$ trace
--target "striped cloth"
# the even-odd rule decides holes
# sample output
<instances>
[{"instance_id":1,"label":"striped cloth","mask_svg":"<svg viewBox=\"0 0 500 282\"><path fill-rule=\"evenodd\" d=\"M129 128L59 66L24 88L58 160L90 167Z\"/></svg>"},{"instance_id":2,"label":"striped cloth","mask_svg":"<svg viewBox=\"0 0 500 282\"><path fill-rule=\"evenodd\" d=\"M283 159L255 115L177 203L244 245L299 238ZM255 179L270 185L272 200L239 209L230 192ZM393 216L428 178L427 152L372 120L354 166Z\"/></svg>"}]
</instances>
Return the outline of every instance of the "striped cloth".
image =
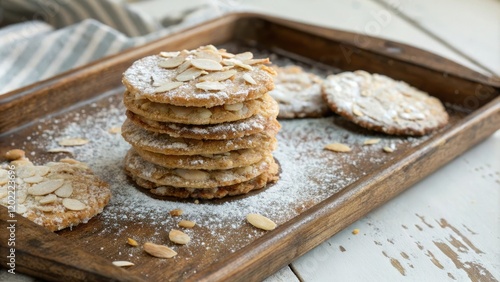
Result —
<instances>
[{"instance_id":1,"label":"striped cloth","mask_svg":"<svg viewBox=\"0 0 500 282\"><path fill-rule=\"evenodd\" d=\"M221 14L206 6L184 16L191 19L167 28L162 27L159 20L144 14L114 0L1 0L0 5L6 22L23 22L0 29L0 95L41 80L47 79L62 72L81 66L98 59L147 42Z\"/></svg>"}]
</instances>

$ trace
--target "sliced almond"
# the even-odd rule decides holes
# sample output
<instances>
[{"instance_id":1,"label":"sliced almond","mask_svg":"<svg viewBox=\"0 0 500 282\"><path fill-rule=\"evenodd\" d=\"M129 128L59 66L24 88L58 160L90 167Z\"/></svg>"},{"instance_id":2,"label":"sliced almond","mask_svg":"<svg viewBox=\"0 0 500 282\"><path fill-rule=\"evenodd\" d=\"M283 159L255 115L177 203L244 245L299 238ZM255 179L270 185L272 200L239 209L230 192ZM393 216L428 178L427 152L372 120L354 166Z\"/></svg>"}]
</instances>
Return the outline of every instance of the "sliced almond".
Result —
<instances>
[{"instance_id":1,"label":"sliced almond","mask_svg":"<svg viewBox=\"0 0 500 282\"><path fill-rule=\"evenodd\" d=\"M394 149L388 146L384 146L386 147L383 147L383 151L389 153L395 152L394 151Z\"/></svg>"},{"instance_id":2,"label":"sliced almond","mask_svg":"<svg viewBox=\"0 0 500 282\"><path fill-rule=\"evenodd\" d=\"M376 138L378 139L369 139L365 140L363 144L366 145L371 145L379 143L382 140L380 139Z\"/></svg>"},{"instance_id":3,"label":"sliced almond","mask_svg":"<svg viewBox=\"0 0 500 282\"><path fill-rule=\"evenodd\" d=\"M47 175L50 171L50 168L47 166L34 166L35 171L36 169L35 174L38 176L43 176Z\"/></svg>"},{"instance_id":4,"label":"sliced almond","mask_svg":"<svg viewBox=\"0 0 500 282\"><path fill-rule=\"evenodd\" d=\"M168 213L172 216L179 216L183 214L183 210L181 209L176 209L172 210Z\"/></svg>"},{"instance_id":5,"label":"sliced almond","mask_svg":"<svg viewBox=\"0 0 500 282\"><path fill-rule=\"evenodd\" d=\"M58 140L59 145L64 146L81 146L86 144L90 142L89 141L88 139L80 138L66 138L59 141Z\"/></svg>"},{"instance_id":6,"label":"sliced almond","mask_svg":"<svg viewBox=\"0 0 500 282\"><path fill-rule=\"evenodd\" d=\"M218 51L220 55L224 58L231 58L235 57L235 55L226 51L225 49L219 49Z\"/></svg>"},{"instance_id":7,"label":"sliced almond","mask_svg":"<svg viewBox=\"0 0 500 282\"><path fill-rule=\"evenodd\" d=\"M219 63L222 61L222 56L217 52L219 51L207 50L202 50L204 51L200 51L195 54L196 58L201 59L207 59L215 61Z\"/></svg>"},{"instance_id":8,"label":"sliced almond","mask_svg":"<svg viewBox=\"0 0 500 282\"><path fill-rule=\"evenodd\" d=\"M256 84L256 82L249 73L246 73L242 76L245 81L251 84Z\"/></svg>"},{"instance_id":9,"label":"sliced almond","mask_svg":"<svg viewBox=\"0 0 500 282\"><path fill-rule=\"evenodd\" d=\"M253 58L253 54L250 52L246 52L242 53L236 54L234 58L241 61L248 60L252 59Z\"/></svg>"},{"instance_id":10,"label":"sliced almond","mask_svg":"<svg viewBox=\"0 0 500 282\"><path fill-rule=\"evenodd\" d=\"M5 158L8 160L17 160L25 157L25 153L23 150L19 149L14 149L7 151L5 154Z\"/></svg>"},{"instance_id":11,"label":"sliced almond","mask_svg":"<svg viewBox=\"0 0 500 282\"><path fill-rule=\"evenodd\" d=\"M55 179L57 180L50 180L39 183L34 185L29 188L28 189L28 193L35 196L41 196L46 195L53 192L63 185L64 181L65 180L59 179Z\"/></svg>"},{"instance_id":12,"label":"sliced almond","mask_svg":"<svg viewBox=\"0 0 500 282\"><path fill-rule=\"evenodd\" d=\"M243 103L236 103L234 104L226 104L224 105L224 109L230 111L238 111L242 109L244 105Z\"/></svg>"},{"instance_id":13,"label":"sliced almond","mask_svg":"<svg viewBox=\"0 0 500 282\"><path fill-rule=\"evenodd\" d=\"M77 211L82 210L86 208L86 205L77 199L65 198L62 202L63 206L69 210Z\"/></svg>"},{"instance_id":14,"label":"sliced almond","mask_svg":"<svg viewBox=\"0 0 500 282\"><path fill-rule=\"evenodd\" d=\"M144 251L151 255L152 256L160 258L171 258L177 255L177 253L173 250L166 246L162 245L158 245L153 243L148 242L143 245Z\"/></svg>"},{"instance_id":15,"label":"sliced almond","mask_svg":"<svg viewBox=\"0 0 500 282\"><path fill-rule=\"evenodd\" d=\"M174 68L180 65L185 61L186 57L184 56L178 55L180 56L173 57L165 60L161 60L158 64L159 67L164 68L171 69L169 68Z\"/></svg>"},{"instance_id":16,"label":"sliced almond","mask_svg":"<svg viewBox=\"0 0 500 282\"><path fill-rule=\"evenodd\" d=\"M27 198L28 194L26 190L20 190L16 192L16 196L17 204L24 204Z\"/></svg>"},{"instance_id":17,"label":"sliced almond","mask_svg":"<svg viewBox=\"0 0 500 282\"><path fill-rule=\"evenodd\" d=\"M48 212L46 213L53 212L55 207L51 205L47 206L37 206L36 209L41 211L44 212Z\"/></svg>"},{"instance_id":18,"label":"sliced almond","mask_svg":"<svg viewBox=\"0 0 500 282\"><path fill-rule=\"evenodd\" d=\"M196 110L196 116L201 119L207 119L211 117L212 116L212 112L209 110L205 108L200 108Z\"/></svg>"},{"instance_id":19,"label":"sliced almond","mask_svg":"<svg viewBox=\"0 0 500 282\"><path fill-rule=\"evenodd\" d=\"M206 81L220 81L228 79L235 75L238 72L235 70L226 70L228 71L214 72L204 76L199 79L201 82Z\"/></svg>"},{"instance_id":20,"label":"sliced almond","mask_svg":"<svg viewBox=\"0 0 500 282\"><path fill-rule=\"evenodd\" d=\"M127 261L113 261L112 264L119 267L124 267L136 265L134 263Z\"/></svg>"},{"instance_id":21,"label":"sliced almond","mask_svg":"<svg viewBox=\"0 0 500 282\"><path fill-rule=\"evenodd\" d=\"M173 89L177 88L183 84L183 82L167 82L163 84L156 88L155 88L154 92L157 93L165 92Z\"/></svg>"},{"instance_id":22,"label":"sliced almond","mask_svg":"<svg viewBox=\"0 0 500 282\"><path fill-rule=\"evenodd\" d=\"M340 143L332 143L330 144L329 144L324 147L325 149L337 152L350 152L351 150L352 149L348 146L344 144Z\"/></svg>"},{"instance_id":23,"label":"sliced almond","mask_svg":"<svg viewBox=\"0 0 500 282\"><path fill-rule=\"evenodd\" d=\"M31 166L27 165L28 166L21 166L17 168L17 176L24 179L27 178L34 176L37 174L37 170L36 170L35 166Z\"/></svg>"},{"instance_id":24,"label":"sliced almond","mask_svg":"<svg viewBox=\"0 0 500 282\"><path fill-rule=\"evenodd\" d=\"M15 160L10 162L10 164L16 166L16 167L19 166L25 166L32 165L34 164L30 162L28 158L20 158L22 159Z\"/></svg>"},{"instance_id":25,"label":"sliced almond","mask_svg":"<svg viewBox=\"0 0 500 282\"><path fill-rule=\"evenodd\" d=\"M181 177L187 180L194 181L204 181L209 179L210 175L208 172L203 171L199 170L181 169L177 169L176 168L175 173Z\"/></svg>"},{"instance_id":26,"label":"sliced almond","mask_svg":"<svg viewBox=\"0 0 500 282\"><path fill-rule=\"evenodd\" d=\"M127 240L127 244L134 247L138 246L138 242L135 240L131 238L128 238Z\"/></svg>"},{"instance_id":27,"label":"sliced almond","mask_svg":"<svg viewBox=\"0 0 500 282\"><path fill-rule=\"evenodd\" d=\"M191 64L195 67L199 69L211 71L218 71L222 69L222 65L218 62L210 59L192 59L191 62Z\"/></svg>"},{"instance_id":28,"label":"sliced almond","mask_svg":"<svg viewBox=\"0 0 500 282\"><path fill-rule=\"evenodd\" d=\"M264 216L259 214L248 214L246 218L249 223L254 226L261 229L266 230L272 230L276 228L276 223Z\"/></svg>"},{"instance_id":29,"label":"sliced almond","mask_svg":"<svg viewBox=\"0 0 500 282\"><path fill-rule=\"evenodd\" d=\"M24 179L25 184L26 183L33 184L42 182L45 178L37 175L30 177Z\"/></svg>"},{"instance_id":30,"label":"sliced almond","mask_svg":"<svg viewBox=\"0 0 500 282\"><path fill-rule=\"evenodd\" d=\"M221 63L225 66L235 66L235 60L231 58L229 59L223 59Z\"/></svg>"},{"instance_id":31,"label":"sliced almond","mask_svg":"<svg viewBox=\"0 0 500 282\"><path fill-rule=\"evenodd\" d=\"M175 51L177 52L160 52L160 56L168 58L175 57L177 57L180 53L180 51Z\"/></svg>"},{"instance_id":32,"label":"sliced almond","mask_svg":"<svg viewBox=\"0 0 500 282\"><path fill-rule=\"evenodd\" d=\"M70 150L62 147L56 147L58 148L53 148L48 150L47 152L52 153L66 153L73 154L73 151Z\"/></svg>"},{"instance_id":33,"label":"sliced almond","mask_svg":"<svg viewBox=\"0 0 500 282\"><path fill-rule=\"evenodd\" d=\"M184 82L185 81L193 80L202 74L202 70L195 68L190 68L176 76L176 80Z\"/></svg>"},{"instance_id":34,"label":"sliced almond","mask_svg":"<svg viewBox=\"0 0 500 282\"><path fill-rule=\"evenodd\" d=\"M18 203L18 205L16 205L16 213L21 214L23 214L28 211L27 207L23 205Z\"/></svg>"},{"instance_id":35,"label":"sliced almond","mask_svg":"<svg viewBox=\"0 0 500 282\"><path fill-rule=\"evenodd\" d=\"M352 110L353 114L359 117L365 116L364 115L359 108L358 108L354 106L353 106Z\"/></svg>"},{"instance_id":36,"label":"sliced almond","mask_svg":"<svg viewBox=\"0 0 500 282\"><path fill-rule=\"evenodd\" d=\"M69 182L65 182L63 185L54 192L56 196L63 198L67 198L71 196L73 192L73 188L71 183Z\"/></svg>"},{"instance_id":37,"label":"sliced almond","mask_svg":"<svg viewBox=\"0 0 500 282\"><path fill-rule=\"evenodd\" d=\"M219 82L213 81L204 81L206 82L202 82L195 84L196 88L197 88L210 91L213 90L223 90L225 87L225 85Z\"/></svg>"},{"instance_id":38,"label":"sliced almond","mask_svg":"<svg viewBox=\"0 0 500 282\"><path fill-rule=\"evenodd\" d=\"M45 196L39 200L39 203L42 204L47 204L55 202L57 200L57 196L54 194L49 194Z\"/></svg>"},{"instance_id":39,"label":"sliced almond","mask_svg":"<svg viewBox=\"0 0 500 282\"><path fill-rule=\"evenodd\" d=\"M236 60L234 62L235 67L236 66L250 71L253 70L253 67L240 61Z\"/></svg>"},{"instance_id":40,"label":"sliced almond","mask_svg":"<svg viewBox=\"0 0 500 282\"><path fill-rule=\"evenodd\" d=\"M181 220L178 224L179 227L189 228L193 228L195 226L195 222L187 220Z\"/></svg>"},{"instance_id":41,"label":"sliced almond","mask_svg":"<svg viewBox=\"0 0 500 282\"><path fill-rule=\"evenodd\" d=\"M112 134L117 134L121 133L121 127L112 127L108 129L108 132Z\"/></svg>"},{"instance_id":42,"label":"sliced almond","mask_svg":"<svg viewBox=\"0 0 500 282\"><path fill-rule=\"evenodd\" d=\"M244 60L242 61L243 63L248 65L263 64L270 64L270 62L269 58L264 58L266 59L256 59Z\"/></svg>"},{"instance_id":43,"label":"sliced almond","mask_svg":"<svg viewBox=\"0 0 500 282\"><path fill-rule=\"evenodd\" d=\"M191 61L189 60L187 60L183 63L176 69L179 74L183 72L189 68L190 66L191 68Z\"/></svg>"},{"instance_id":44,"label":"sliced almond","mask_svg":"<svg viewBox=\"0 0 500 282\"><path fill-rule=\"evenodd\" d=\"M174 229L172 229L169 233L169 238L173 243L184 245L189 243L190 239L190 238L188 235L181 231Z\"/></svg>"}]
</instances>

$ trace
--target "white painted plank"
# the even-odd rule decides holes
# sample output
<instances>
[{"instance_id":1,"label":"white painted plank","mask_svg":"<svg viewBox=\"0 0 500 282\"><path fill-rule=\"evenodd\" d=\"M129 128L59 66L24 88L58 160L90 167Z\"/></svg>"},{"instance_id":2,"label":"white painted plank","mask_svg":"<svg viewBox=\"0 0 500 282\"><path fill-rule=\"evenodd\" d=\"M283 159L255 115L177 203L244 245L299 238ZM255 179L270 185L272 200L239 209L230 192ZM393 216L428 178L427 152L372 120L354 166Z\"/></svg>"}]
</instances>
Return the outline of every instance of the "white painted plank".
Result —
<instances>
[{"instance_id":1,"label":"white painted plank","mask_svg":"<svg viewBox=\"0 0 500 282\"><path fill-rule=\"evenodd\" d=\"M383 38L408 44L434 53L454 61L458 63L485 74L490 74L469 61L462 56L402 19L392 11L373 1L354 0L336 1L325 0L305 1L275 0L271 1L263 0L255 0L247 2L237 1L233 1L247 4L241 8L312 24L360 33Z\"/></svg>"},{"instance_id":2,"label":"white painted plank","mask_svg":"<svg viewBox=\"0 0 500 282\"><path fill-rule=\"evenodd\" d=\"M469 280L473 272L479 273L483 281L500 280L500 130L496 134L428 177L388 203L352 225L291 264L305 281L393 281L450 281L454 279L461 281ZM354 235L350 232L355 229L359 229L359 234Z\"/></svg>"},{"instance_id":3,"label":"white painted plank","mask_svg":"<svg viewBox=\"0 0 500 282\"><path fill-rule=\"evenodd\" d=\"M264 282L299 282L299 280L295 274L292 271L289 266L286 266L271 276L264 280Z\"/></svg>"},{"instance_id":4,"label":"white painted plank","mask_svg":"<svg viewBox=\"0 0 500 282\"><path fill-rule=\"evenodd\" d=\"M389 4L398 2L401 12L423 27L481 64L494 71L496 75L500 75L500 1L496 0L478 0L474 1L466 0L421 0L417 1L411 0L380 0Z\"/></svg>"}]
</instances>

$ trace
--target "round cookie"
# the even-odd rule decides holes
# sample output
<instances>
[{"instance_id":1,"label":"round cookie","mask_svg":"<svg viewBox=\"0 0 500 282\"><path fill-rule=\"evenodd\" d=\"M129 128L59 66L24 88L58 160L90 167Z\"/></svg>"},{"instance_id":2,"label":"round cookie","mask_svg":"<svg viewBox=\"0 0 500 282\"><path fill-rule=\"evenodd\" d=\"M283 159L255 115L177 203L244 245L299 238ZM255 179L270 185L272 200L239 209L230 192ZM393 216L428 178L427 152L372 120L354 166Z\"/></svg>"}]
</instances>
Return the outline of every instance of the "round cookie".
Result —
<instances>
[{"instance_id":1,"label":"round cookie","mask_svg":"<svg viewBox=\"0 0 500 282\"><path fill-rule=\"evenodd\" d=\"M149 151L167 155L191 155L214 154L218 154L241 149L259 148L268 148L272 143L276 142L275 136L280 129L280 125L275 123L269 123L267 127L261 132L256 134L228 140L202 140L183 138L178 138L172 137L167 134L161 134L148 131L136 125L127 119L122 126L122 135L124 139L134 147Z\"/></svg>"},{"instance_id":2,"label":"round cookie","mask_svg":"<svg viewBox=\"0 0 500 282\"><path fill-rule=\"evenodd\" d=\"M148 56L137 61L124 72L122 81L134 99L147 99L153 102L170 104L178 106L197 107L212 107L227 104L233 104L261 97L274 88L273 80L274 70L264 65L269 63L269 59L253 59L253 54L249 52L234 55L210 45L189 51L185 50L175 54L169 53L166 58L159 55Z\"/></svg>"},{"instance_id":3,"label":"round cookie","mask_svg":"<svg viewBox=\"0 0 500 282\"><path fill-rule=\"evenodd\" d=\"M176 187L189 188L196 188L200 189L207 188L212 188L231 185L247 181L258 176L268 169L274 161L271 154L265 155L261 161L245 167L221 170L198 170L176 169L171 169L156 165L146 161L139 156L133 149L130 149L125 158L125 169L132 175L158 184Z\"/></svg>"},{"instance_id":4,"label":"round cookie","mask_svg":"<svg viewBox=\"0 0 500 282\"><path fill-rule=\"evenodd\" d=\"M72 160L68 162L51 162L41 166L35 166L29 162L24 162L17 165L15 169L16 175L16 185L17 213L50 230L55 231L85 223L93 217L101 212L110 200L111 194L108 184L100 180L85 164ZM0 201L3 206L8 204L7 196ZM8 186L6 182L0 189L7 191ZM7 171L0 169L0 179L4 175Z\"/></svg>"},{"instance_id":5,"label":"round cookie","mask_svg":"<svg viewBox=\"0 0 500 282\"><path fill-rule=\"evenodd\" d=\"M401 81L396 81L386 76L378 74L370 74L364 71L357 71L328 76L323 85L323 96L334 112L359 125L368 129L396 135L424 135L447 124L449 117L442 103L437 99Z\"/></svg>"},{"instance_id":6,"label":"round cookie","mask_svg":"<svg viewBox=\"0 0 500 282\"><path fill-rule=\"evenodd\" d=\"M214 124L239 120L248 118L260 111L262 106L269 103L273 98L266 94L262 97L256 99L244 101L239 103L212 107L213 108L197 107L186 107L152 102L146 99L135 100L130 97L130 92L124 93L124 103L127 108L136 114L151 120L187 124L196 124L200 125L209 124Z\"/></svg>"},{"instance_id":7,"label":"round cookie","mask_svg":"<svg viewBox=\"0 0 500 282\"><path fill-rule=\"evenodd\" d=\"M228 169L247 166L260 161L267 152L273 151L277 143L272 143L270 148L246 149L237 150L219 154L208 154L187 156L171 155L164 155L135 148L136 152L146 161L168 168L197 169L213 170L216 169Z\"/></svg>"},{"instance_id":8,"label":"round cookie","mask_svg":"<svg viewBox=\"0 0 500 282\"><path fill-rule=\"evenodd\" d=\"M323 117L331 114L331 110L322 97L322 93L321 86L324 80L311 73L305 72L301 67L293 66L280 67L274 66L277 74L274 80L275 86L274 90L268 92L279 104L279 113L278 118L310 118Z\"/></svg>"},{"instance_id":9,"label":"round cookie","mask_svg":"<svg viewBox=\"0 0 500 282\"><path fill-rule=\"evenodd\" d=\"M278 174L279 172L279 165L274 161L270 166L268 170L256 177L247 181L232 185L205 189L180 188L168 186L159 185L147 180L134 176L132 176L127 172L138 185L146 189L151 193L158 196L170 196L180 198L198 198L207 199L222 198L226 196L233 196L245 194L251 191L264 188L267 184L276 182L279 178Z\"/></svg>"},{"instance_id":10,"label":"round cookie","mask_svg":"<svg viewBox=\"0 0 500 282\"><path fill-rule=\"evenodd\" d=\"M264 130L269 123L275 123L275 127L279 125L275 118L278 114L278 106L276 102L272 100L263 107L262 111L255 115L246 119L236 121L210 125L186 125L177 123L161 122L148 119L137 115L128 110L126 113L128 118L137 125L149 131L168 134L173 137L213 140L232 139L258 133Z\"/></svg>"}]
</instances>

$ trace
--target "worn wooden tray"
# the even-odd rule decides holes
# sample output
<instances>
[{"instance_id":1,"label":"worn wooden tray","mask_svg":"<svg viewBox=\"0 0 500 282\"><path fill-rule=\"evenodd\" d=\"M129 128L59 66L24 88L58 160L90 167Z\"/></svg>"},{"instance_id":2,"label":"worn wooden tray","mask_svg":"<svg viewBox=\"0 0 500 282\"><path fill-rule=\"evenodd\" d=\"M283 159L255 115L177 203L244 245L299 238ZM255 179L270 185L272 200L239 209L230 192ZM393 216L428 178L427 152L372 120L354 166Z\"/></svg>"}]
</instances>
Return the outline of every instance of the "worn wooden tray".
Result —
<instances>
[{"instance_id":1,"label":"worn wooden tray","mask_svg":"<svg viewBox=\"0 0 500 282\"><path fill-rule=\"evenodd\" d=\"M47 149L55 144L53 139L73 134L95 134L92 147L74 150L74 157L90 163L97 173L112 184L115 197L103 214L93 219L87 224L52 234L42 228L18 218L17 270L27 274L49 280L166 280L214 281L219 280L259 280L273 273L338 232L373 209L384 203L497 130L500 124L500 81L492 79L430 53L402 44L357 34L332 30L254 14L233 14L147 44L0 97L0 156L12 148L23 148L34 162L41 162L63 158L64 154L48 154ZM423 138L390 137L366 131L338 117L319 119L284 121L279 141L289 147L279 147L275 156L282 166L281 179L276 185L246 197L196 204L191 201L159 200L150 198L135 188L121 173L113 174L120 165L120 159L106 158L106 153L124 142L120 137L108 137L105 130L123 119L124 111L120 101L122 72L136 59L162 51L194 48L204 44L220 45L235 50L254 49L265 54L277 53L277 63L294 62L323 75L341 70L362 69L383 74L405 81L438 97L447 104L451 119L450 124L438 132ZM168 260L157 259L125 244L127 237L169 245L167 231L176 227L177 218L170 217L167 211L179 207L187 210L183 218L198 220L199 226L189 231L194 242L186 246L173 246L180 254ZM258 231L244 222L246 212L261 212L279 222L278 228L270 232ZM322 145L336 141L349 142L355 149L349 154L336 154L321 150ZM362 147L362 140L375 137L383 139L380 145L396 144L397 150L391 154L382 153L381 147ZM112 260L128 260L137 265L124 271L111 265ZM306 171L303 183L296 183L294 166ZM2 265L5 265L6 236L3 232L0 244ZM2 208L0 221L6 225L6 211ZM304 167L312 163L316 166L311 171ZM128 195L140 200L124 201ZM95 127L102 127L103 134L97 134ZM291 147L296 147L297 155L293 156Z\"/></svg>"}]
</instances>

